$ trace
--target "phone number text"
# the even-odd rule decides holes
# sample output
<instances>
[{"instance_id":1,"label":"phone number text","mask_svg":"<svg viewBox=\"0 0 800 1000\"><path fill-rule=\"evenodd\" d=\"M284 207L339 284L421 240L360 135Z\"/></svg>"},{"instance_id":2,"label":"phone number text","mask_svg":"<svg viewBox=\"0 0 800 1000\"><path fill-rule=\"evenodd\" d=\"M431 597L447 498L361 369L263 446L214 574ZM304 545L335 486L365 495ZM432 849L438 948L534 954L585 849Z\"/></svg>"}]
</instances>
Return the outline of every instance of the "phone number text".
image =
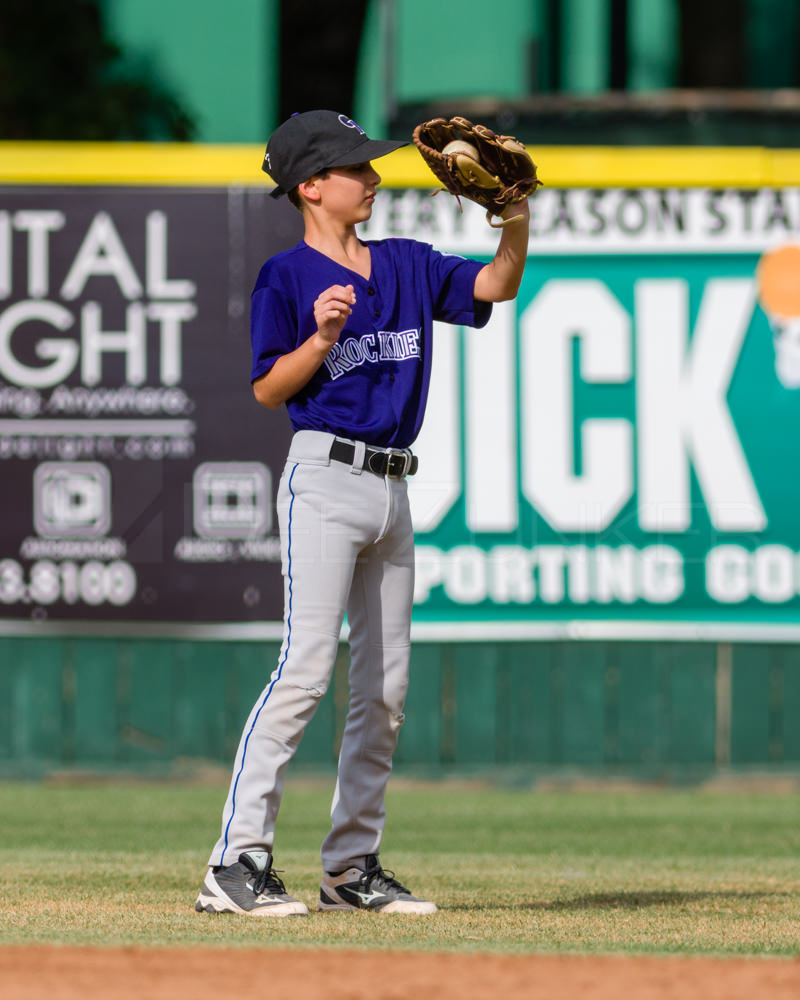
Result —
<instances>
[{"instance_id":1,"label":"phone number text","mask_svg":"<svg viewBox=\"0 0 800 1000\"><path fill-rule=\"evenodd\" d=\"M71 561L56 562L49 560L38 560L27 569L14 559L2 559L0 563L0 604L25 604L48 605L61 601L70 604L82 603L97 606L107 603L118 606L130 604L136 593L137 581L135 569L129 563L119 560L107 563L94 560L83 563Z\"/></svg>"}]
</instances>

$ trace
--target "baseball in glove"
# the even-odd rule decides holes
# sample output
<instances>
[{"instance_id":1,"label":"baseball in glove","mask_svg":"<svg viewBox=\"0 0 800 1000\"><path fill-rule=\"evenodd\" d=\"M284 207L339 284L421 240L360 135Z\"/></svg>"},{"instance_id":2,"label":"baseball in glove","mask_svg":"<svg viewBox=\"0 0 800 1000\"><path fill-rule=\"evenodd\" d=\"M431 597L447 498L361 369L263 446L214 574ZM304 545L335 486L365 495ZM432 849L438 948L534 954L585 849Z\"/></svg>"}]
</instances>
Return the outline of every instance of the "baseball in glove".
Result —
<instances>
[{"instance_id":1,"label":"baseball in glove","mask_svg":"<svg viewBox=\"0 0 800 1000\"><path fill-rule=\"evenodd\" d=\"M445 187L460 202L461 196L475 202L487 209L487 219L494 228L500 228L521 218L517 216L498 223L492 222L492 216L499 216L508 205L522 201L534 193L542 183L537 177L537 169L522 143L512 136L498 135L486 126L473 124L462 116L449 119L437 118L418 125L413 132L413 142L432 171Z\"/></svg>"}]
</instances>

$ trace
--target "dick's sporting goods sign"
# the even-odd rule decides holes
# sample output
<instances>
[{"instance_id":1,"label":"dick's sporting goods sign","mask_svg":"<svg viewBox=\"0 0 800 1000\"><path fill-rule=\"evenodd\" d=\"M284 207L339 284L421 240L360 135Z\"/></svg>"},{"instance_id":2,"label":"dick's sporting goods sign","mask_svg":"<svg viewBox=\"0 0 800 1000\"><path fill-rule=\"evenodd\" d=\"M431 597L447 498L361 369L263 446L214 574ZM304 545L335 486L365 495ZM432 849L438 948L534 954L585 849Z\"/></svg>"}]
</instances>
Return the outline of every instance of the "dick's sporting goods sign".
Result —
<instances>
[{"instance_id":1,"label":"dick's sporting goods sign","mask_svg":"<svg viewBox=\"0 0 800 1000\"><path fill-rule=\"evenodd\" d=\"M800 521L797 502L800 434L800 189L545 189L534 197L530 260L517 301L496 305L488 328L481 331L438 325L428 414L417 447L420 471L409 483L417 541L416 628L441 636L569 634L688 634L713 625L719 635L763 628L768 636L800 626ZM274 498L290 433L285 416L260 410L249 390L248 298L260 262L299 237L297 213L255 189L15 188L0 190L0 461L4 515L0 533L0 616L9 628L40 623L218 623L277 632L283 604ZM476 207L417 189L383 190L364 236L422 238L447 251L489 259L499 238Z\"/></svg>"},{"instance_id":2,"label":"dick's sporting goods sign","mask_svg":"<svg viewBox=\"0 0 800 1000\"><path fill-rule=\"evenodd\" d=\"M544 190L534 198L530 260L517 301L496 306L489 328L479 331L440 327L429 408L418 450L421 470L411 486L417 537L416 621L503 622L514 635L547 622L599 623L598 635L623 622L762 624L800 622L800 474L800 190ZM454 253L491 255L497 239L473 205L460 214L451 198L399 190L383 200L370 223L370 233L423 237Z\"/></svg>"}]
</instances>

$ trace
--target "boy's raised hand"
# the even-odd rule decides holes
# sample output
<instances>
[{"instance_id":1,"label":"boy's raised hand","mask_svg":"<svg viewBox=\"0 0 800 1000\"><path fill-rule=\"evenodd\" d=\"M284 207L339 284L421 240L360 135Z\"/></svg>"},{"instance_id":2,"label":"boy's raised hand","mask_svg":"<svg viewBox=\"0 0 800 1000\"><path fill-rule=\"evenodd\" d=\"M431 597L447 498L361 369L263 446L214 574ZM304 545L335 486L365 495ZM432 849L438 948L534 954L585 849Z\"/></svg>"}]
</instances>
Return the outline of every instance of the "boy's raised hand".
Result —
<instances>
[{"instance_id":1,"label":"boy's raised hand","mask_svg":"<svg viewBox=\"0 0 800 1000\"><path fill-rule=\"evenodd\" d=\"M336 343L343 327L352 310L356 300L353 286L334 285L320 293L314 304L314 315L319 335L330 344Z\"/></svg>"}]
</instances>

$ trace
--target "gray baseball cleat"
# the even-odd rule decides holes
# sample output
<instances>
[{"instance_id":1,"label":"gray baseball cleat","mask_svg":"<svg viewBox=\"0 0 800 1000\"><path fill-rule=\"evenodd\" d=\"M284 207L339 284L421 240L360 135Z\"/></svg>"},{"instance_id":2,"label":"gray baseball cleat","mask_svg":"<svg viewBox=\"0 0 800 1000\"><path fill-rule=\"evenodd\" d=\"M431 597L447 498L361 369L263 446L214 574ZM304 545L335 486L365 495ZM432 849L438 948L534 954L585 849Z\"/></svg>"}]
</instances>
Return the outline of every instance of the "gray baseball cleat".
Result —
<instances>
[{"instance_id":1,"label":"gray baseball cleat","mask_svg":"<svg viewBox=\"0 0 800 1000\"><path fill-rule=\"evenodd\" d=\"M318 909L322 911L363 909L386 914L399 913L415 915L424 915L437 912L437 907L433 902L416 897L394 877L394 873L383 869L376 854L365 857L365 869L354 867L338 873L325 873L322 881Z\"/></svg>"},{"instance_id":2,"label":"gray baseball cleat","mask_svg":"<svg viewBox=\"0 0 800 1000\"><path fill-rule=\"evenodd\" d=\"M272 868L273 857L269 852L253 850L240 854L237 862L229 866L209 868L195 906L196 912L223 913L235 913L259 916L282 917L309 914L305 904L286 893L284 884Z\"/></svg>"}]
</instances>

